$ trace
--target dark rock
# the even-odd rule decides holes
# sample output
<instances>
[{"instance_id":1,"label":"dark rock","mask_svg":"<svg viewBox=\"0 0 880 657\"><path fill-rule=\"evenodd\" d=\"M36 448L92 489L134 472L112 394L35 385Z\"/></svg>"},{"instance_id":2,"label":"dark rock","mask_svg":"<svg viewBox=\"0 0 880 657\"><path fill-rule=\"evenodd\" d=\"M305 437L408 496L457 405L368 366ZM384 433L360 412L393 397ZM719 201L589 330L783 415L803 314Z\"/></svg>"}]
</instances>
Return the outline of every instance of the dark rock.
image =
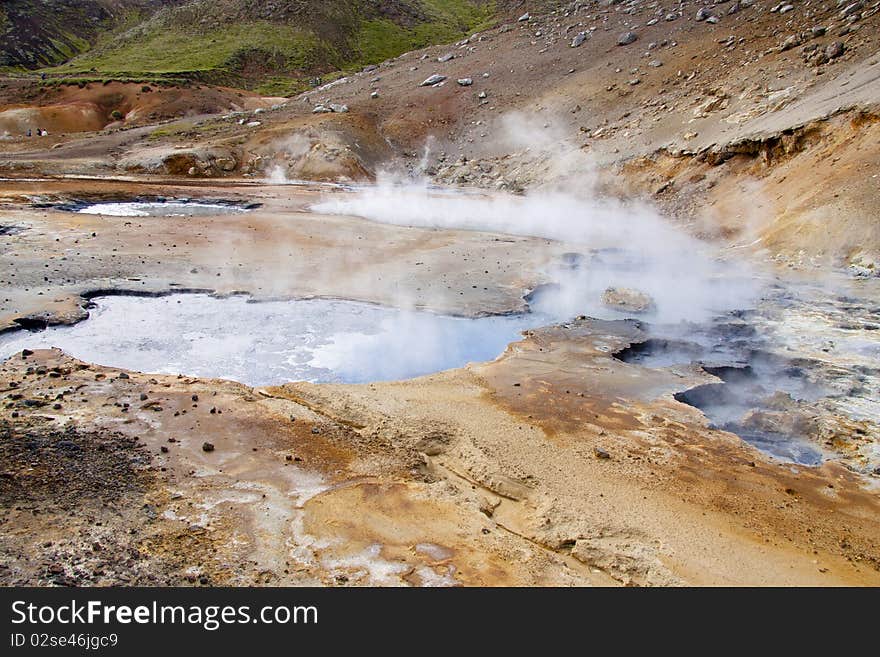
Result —
<instances>
[{"instance_id":1,"label":"dark rock","mask_svg":"<svg viewBox=\"0 0 880 657\"><path fill-rule=\"evenodd\" d=\"M56 449L62 449L68 451L80 451L81 447L76 443L72 441L68 440L61 440L54 444Z\"/></svg>"},{"instance_id":2,"label":"dark rock","mask_svg":"<svg viewBox=\"0 0 880 657\"><path fill-rule=\"evenodd\" d=\"M839 41L835 41L828 45L825 51L825 55L830 61L844 54L845 50L845 46L843 42Z\"/></svg>"}]
</instances>

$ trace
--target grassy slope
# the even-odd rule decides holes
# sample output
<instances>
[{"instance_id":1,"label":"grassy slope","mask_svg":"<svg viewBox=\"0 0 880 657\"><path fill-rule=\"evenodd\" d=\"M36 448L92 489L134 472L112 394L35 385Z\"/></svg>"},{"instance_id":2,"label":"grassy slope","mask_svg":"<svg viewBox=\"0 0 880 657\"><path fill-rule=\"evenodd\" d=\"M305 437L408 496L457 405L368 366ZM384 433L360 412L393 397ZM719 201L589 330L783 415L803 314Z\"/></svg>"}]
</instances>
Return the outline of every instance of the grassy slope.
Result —
<instances>
[{"instance_id":1,"label":"grassy slope","mask_svg":"<svg viewBox=\"0 0 880 657\"><path fill-rule=\"evenodd\" d=\"M101 44L64 65L50 69L51 73L128 77L165 76L187 74L203 79L247 85L268 93L292 93L306 87L308 78L338 70L352 70L425 45L455 40L489 20L493 14L494 3L475 0L393 0L389 2L343 2L339 0L316 0L312 3L299 2L293 15L274 16L259 13L259 3L243 4L234 0L225 3L202 0L180 8L163 11L145 23ZM385 4L394 8L389 17L376 10L386 9Z\"/></svg>"},{"instance_id":2,"label":"grassy slope","mask_svg":"<svg viewBox=\"0 0 880 657\"><path fill-rule=\"evenodd\" d=\"M47 2L43 0L2 0L3 5L0 9L0 67L10 70L22 70L61 63L90 49L93 43L103 35L127 23L134 24L162 5L178 3L182 0L66 0L62 2Z\"/></svg>"}]
</instances>

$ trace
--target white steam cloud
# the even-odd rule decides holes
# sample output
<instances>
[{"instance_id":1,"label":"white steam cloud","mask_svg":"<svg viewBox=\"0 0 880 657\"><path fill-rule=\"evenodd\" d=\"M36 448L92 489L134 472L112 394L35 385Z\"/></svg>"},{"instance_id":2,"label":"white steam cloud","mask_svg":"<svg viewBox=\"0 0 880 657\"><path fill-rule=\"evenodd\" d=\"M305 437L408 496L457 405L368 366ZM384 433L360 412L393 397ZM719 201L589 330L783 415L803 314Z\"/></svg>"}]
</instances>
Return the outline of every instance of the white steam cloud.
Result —
<instances>
[{"instance_id":1,"label":"white steam cloud","mask_svg":"<svg viewBox=\"0 0 880 657\"><path fill-rule=\"evenodd\" d=\"M569 148L553 133L540 126L529 131L527 121L519 117L503 122L509 134L507 142L522 144L529 134L538 135L526 149L533 157L560 165L566 173L565 182L516 195L507 193L456 193L432 187L424 180L404 182L383 175L377 184L345 194L333 194L311 208L320 213L358 216L375 222L414 227L478 231L549 239L561 242L572 252L569 258L545 272L548 281L556 282L537 298L532 308L564 320L582 314L600 317L618 317L628 314L604 307L600 299L607 287L632 288L653 296L655 308L643 318L656 322L702 321L718 313L749 306L758 289L755 272L739 260L735 265L724 260L720 250L691 236L662 217L655 208L644 202L625 202L611 198L599 198L593 190L591 163L578 150Z\"/></svg>"}]
</instances>

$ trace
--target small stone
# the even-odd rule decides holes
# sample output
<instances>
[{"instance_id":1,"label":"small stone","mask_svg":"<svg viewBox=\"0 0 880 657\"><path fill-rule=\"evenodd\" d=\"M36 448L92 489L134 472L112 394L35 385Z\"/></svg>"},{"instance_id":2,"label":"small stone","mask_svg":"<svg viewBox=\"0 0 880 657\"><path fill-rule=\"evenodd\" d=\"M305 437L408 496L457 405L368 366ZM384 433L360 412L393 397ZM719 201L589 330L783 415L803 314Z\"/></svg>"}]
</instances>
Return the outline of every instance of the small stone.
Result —
<instances>
[{"instance_id":1,"label":"small stone","mask_svg":"<svg viewBox=\"0 0 880 657\"><path fill-rule=\"evenodd\" d=\"M794 9L794 6L790 5L791 4L787 4L780 7L779 12L781 14L785 14Z\"/></svg>"},{"instance_id":2,"label":"small stone","mask_svg":"<svg viewBox=\"0 0 880 657\"><path fill-rule=\"evenodd\" d=\"M160 446L160 451L163 453L167 453L169 452L169 448L168 447L163 445L164 446Z\"/></svg>"},{"instance_id":3,"label":"small stone","mask_svg":"<svg viewBox=\"0 0 880 657\"><path fill-rule=\"evenodd\" d=\"M419 86L432 86L446 80L446 76L438 74L433 74L423 81Z\"/></svg>"},{"instance_id":4,"label":"small stone","mask_svg":"<svg viewBox=\"0 0 880 657\"><path fill-rule=\"evenodd\" d=\"M601 460L610 459L611 457L609 452L599 447L594 447L594 454L596 458Z\"/></svg>"},{"instance_id":5,"label":"small stone","mask_svg":"<svg viewBox=\"0 0 880 657\"><path fill-rule=\"evenodd\" d=\"M711 11L708 7L701 7L697 12L695 16L695 21L704 21L708 19L708 18L712 16Z\"/></svg>"},{"instance_id":6,"label":"small stone","mask_svg":"<svg viewBox=\"0 0 880 657\"><path fill-rule=\"evenodd\" d=\"M198 402L199 401L199 397L197 394L193 394L190 399L194 402Z\"/></svg>"},{"instance_id":7,"label":"small stone","mask_svg":"<svg viewBox=\"0 0 880 657\"><path fill-rule=\"evenodd\" d=\"M621 46L625 46L633 43L639 38L635 33L630 31L624 33L619 36L617 41L617 45Z\"/></svg>"},{"instance_id":8,"label":"small stone","mask_svg":"<svg viewBox=\"0 0 880 657\"><path fill-rule=\"evenodd\" d=\"M374 91L370 94L370 98L372 99L376 99L379 98L379 93L378 91Z\"/></svg>"},{"instance_id":9,"label":"small stone","mask_svg":"<svg viewBox=\"0 0 880 657\"><path fill-rule=\"evenodd\" d=\"M473 80L470 78L462 78L457 80L457 84L461 86L470 86L473 84Z\"/></svg>"},{"instance_id":10,"label":"small stone","mask_svg":"<svg viewBox=\"0 0 880 657\"><path fill-rule=\"evenodd\" d=\"M646 293L630 288L626 288L608 287L602 295L602 303L607 306L616 309L636 313L643 313L651 311L655 308L654 300Z\"/></svg>"},{"instance_id":11,"label":"small stone","mask_svg":"<svg viewBox=\"0 0 880 657\"><path fill-rule=\"evenodd\" d=\"M205 452L212 452L215 450L215 446L212 443L208 442L204 442L202 446L202 450Z\"/></svg>"},{"instance_id":12,"label":"small stone","mask_svg":"<svg viewBox=\"0 0 880 657\"><path fill-rule=\"evenodd\" d=\"M321 432L319 427L315 426L316 427L312 427L311 432L313 434L320 434Z\"/></svg>"},{"instance_id":13,"label":"small stone","mask_svg":"<svg viewBox=\"0 0 880 657\"><path fill-rule=\"evenodd\" d=\"M526 13L522 15L518 18L518 22L522 22L530 20L530 14L528 13Z\"/></svg>"},{"instance_id":14,"label":"small stone","mask_svg":"<svg viewBox=\"0 0 880 657\"><path fill-rule=\"evenodd\" d=\"M33 355L34 351L27 349L23 349L21 353L21 356L23 359Z\"/></svg>"},{"instance_id":15,"label":"small stone","mask_svg":"<svg viewBox=\"0 0 880 657\"><path fill-rule=\"evenodd\" d=\"M126 373L124 372L120 372L117 378L125 380L130 379L130 376Z\"/></svg>"},{"instance_id":16,"label":"small stone","mask_svg":"<svg viewBox=\"0 0 880 657\"><path fill-rule=\"evenodd\" d=\"M146 401L148 399L148 395L144 393L143 392L140 396L140 400L142 401Z\"/></svg>"},{"instance_id":17,"label":"small stone","mask_svg":"<svg viewBox=\"0 0 880 657\"><path fill-rule=\"evenodd\" d=\"M828 45L825 51L826 57L830 60L834 59L843 55L845 51L845 47L844 43L839 41L835 41Z\"/></svg>"},{"instance_id":18,"label":"small stone","mask_svg":"<svg viewBox=\"0 0 880 657\"><path fill-rule=\"evenodd\" d=\"M576 48L582 45L586 40L588 36L586 32L579 32L573 39L570 45L571 48Z\"/></svg>"},{"instance_id":19,"label":"small stone","mask_svg":"<svg viewBox=\"0 0 880 657\"><path fill-rule=\"evenodd\" d=\"M437 62L444 63L451 60L455 58L455 55L452 53L447 53L437 58Z\"/></svg>"}]
</instances>

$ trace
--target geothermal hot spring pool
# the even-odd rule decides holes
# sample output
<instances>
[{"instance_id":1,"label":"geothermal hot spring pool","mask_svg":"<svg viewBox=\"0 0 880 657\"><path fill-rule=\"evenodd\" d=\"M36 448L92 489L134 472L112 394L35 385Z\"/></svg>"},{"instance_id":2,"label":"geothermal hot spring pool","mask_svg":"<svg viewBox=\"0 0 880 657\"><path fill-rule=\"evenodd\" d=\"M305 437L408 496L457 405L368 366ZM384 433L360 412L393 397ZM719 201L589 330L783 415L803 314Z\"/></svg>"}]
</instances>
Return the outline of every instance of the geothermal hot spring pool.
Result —
<instances>
[{"instance_id":1,"label":"geothermal hot spring pool","mask_svg":"<svg viewBox=\"0 0 880 657\"><path fill-rule=\"evenodd\" d=\"M215 216L220 214L243 213L260 206L257 204L244 204L223 200L161 199L135 200L96 203L82 202L66 203L54 206L62 210L83 214L89 214L119 217L172 217Z\"/></svg>"},{"instance_id":2,"label":"geothermal hot spring pool","mask_svg":"<svg viewBox=\"0 0 880 657\"><path fill-rule=\"evenodd\" d=\"M513 315L461 318L342 300L312 299L256 302L248 296L217 297L205 294L176 294L158 297L106 296L93 299L89 320L36 333L20 332L0 337L0 359L27 349L56 347L83 361L138 371L229 379L256 386L298 381L352 383L406 379L497 358L526 329L554 324L581 315L611 320L633 316L598 303L607 286L630 287L646 292L657 304L642 319L648 340L614 356L634 367L707 372L718 379L675 394L675 400L701 409L712 428L734 433L757 448L784 461L813 466L832 456L836 416L873 424L880 415L880 287L880 281L820 284L815 288L772 282L743 262L727 258L674 229L650 210L555 195L489 197L377 186L334 195L311 207L313 213L357 216L370 221L416 228L466 230L543 238L578 246L545 266L549 281L525 296L532 312ZM111 202L78 202L50 206L60 210L113 217L192 217L245 212L260 206L219 199L141 197ZM870 441L859 452L873 465L880 459Z\"/></svg>"},{"instance_id":3,"label":"geothermal hot spring pool","mask_svg":"<svg viewBox=\"0 0 880 657\"><path fill-rule=\"evenodd\" d=\"M89 319L72 326L54 327L38 333L21 332L0 338L0 358L4 359L21 350L56 347L83 361L138 371L230 379L256 386L298 381L352 383L405 379L495 358L526 329L548 323L546 319L534 314L483 317L473 319L439 315L424 311L408 311L349 301L317 299L255 302L244 296L219 298L202 294L182 294L159 297L112 296L96 298Z\"/></svg>"}]
</instances>

